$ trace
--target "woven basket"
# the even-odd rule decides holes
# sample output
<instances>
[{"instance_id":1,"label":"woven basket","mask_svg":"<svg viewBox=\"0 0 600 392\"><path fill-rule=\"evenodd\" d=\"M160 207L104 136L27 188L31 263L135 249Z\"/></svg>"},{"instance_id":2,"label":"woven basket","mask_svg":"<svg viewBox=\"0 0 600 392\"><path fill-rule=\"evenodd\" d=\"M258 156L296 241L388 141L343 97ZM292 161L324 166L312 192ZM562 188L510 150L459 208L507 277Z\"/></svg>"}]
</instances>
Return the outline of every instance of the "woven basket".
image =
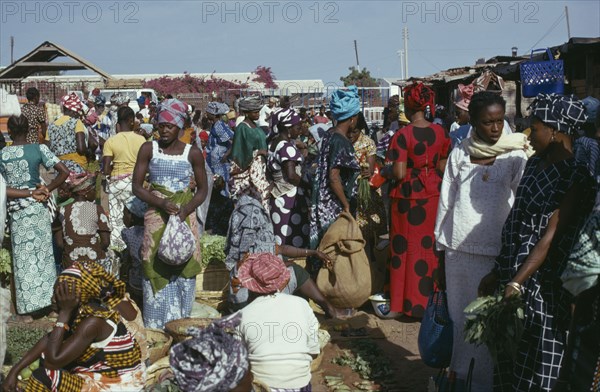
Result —
<instances>
[{"instance_id":1,"label":"woven basket","mask_svg":"<svg viewBox=\"0 0 600 392\"><path fill-rule=\"evenodd\" d=\"M221 291L226 287L229 282L230 274L223 262L215 259L212 259L207 265L200 274L197 275L196 280L196 297L198 298L201 292L208 291L208 292Z\"/></svg>"},{"instance_id":2,"label":"woven basket","mask_svg":"<svg viewBox=\"0 0 600 392\"><path fill-rule=\"evenodd\" d=\"M550 50L545 48L548 57L548 61L533 61L533 51L542 51L545 49L536 49L531 51L531 55L530 60L520 63L520 75L522 86L522 95L525 97L534 97L541 93L551 93L564 94L564 69L563 60L555 60Z\"/></svg>"},{"instance_id":3,"label":"woven basket","mask_svg":"<svg viewBox=\"0 0 600 392\"><path fill-rule=\"evenodd\" d=\"M153 364L161 358L168 355L169 350L173 341L173 337L161 330L157 329L151 329L147 328L149 329L145 329L146 338L149 346L148 350L149 360L149 364ZM153 342L162 343L164 344L161 346L157 346L153 347Z\"/></svg>"},{"instance_id":4,"label":"woven basket","mask_svg":"<svg viewBox=\"0 0 600 392\"><path fill-rule=\"evenodd\" d=\"M203 328L207 326L212 323L215 319L205 318L185 318L183 319L176 320L166 323L165 328L166 332L173 337L174 343L179 343L192 337L187 332L188 327L194 327Z\"/></svg>"}]
</instances>

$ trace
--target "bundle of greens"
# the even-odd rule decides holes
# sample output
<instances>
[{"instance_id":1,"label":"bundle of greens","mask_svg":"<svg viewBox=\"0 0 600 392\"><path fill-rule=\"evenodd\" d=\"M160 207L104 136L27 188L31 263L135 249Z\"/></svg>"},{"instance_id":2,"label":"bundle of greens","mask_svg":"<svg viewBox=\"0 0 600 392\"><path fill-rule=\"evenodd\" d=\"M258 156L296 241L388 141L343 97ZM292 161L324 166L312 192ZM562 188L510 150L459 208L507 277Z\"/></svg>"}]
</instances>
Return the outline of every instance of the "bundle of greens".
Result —
<instances>
[{"instance_id":1,"label":"bundle of greens","mask_svg":"<svg viewBox=\"0 0 600 392\"><path fill-rule=\"evenodd\" d=\"M226 238L222 236L214 235L203 235L200 239L202 262L204 268L213 260L224 262L226 257L224 250L226 245Z\"/></svg>"},{"instance_id":2,"label":"bundle of greens","mask_svg":"<svg viewBox=\"0 0 600 392\"><path fill-rule=\"evenodd\" d=\"M465 341L477 345L485 344L491 352L494 363L498 364L498 358L512 358L516 357L517 346L523 331L523 321L524 317L523 304L520 296L516 295L506 298L502 295L494 296L480 297L468 305L464 310L466 318L465 329Z\"/></svg>"},{"instance_id":3,"label":"bundle of greens","mask_svg":"<svg viewBox=\"0 0 600 392\"><path fill-rule=\"evenodd\" d=\"M370 178L360 175L358 178L358 190L357 199L359 206L362 210L367 210L371 202L371 195ZM366 154L363 152L360 162L364 162L361 165L361 170L370 168L366 158Z\"/></svg>"},{"instance_id":4,"label":"bundle of greens","mask_svg":"<svg viewBox=\"0 0 600 392\"><path fill-rule=\"evenodd\" d=\"M358 203L361 209L364 210L368 209L371 202L371 189L370 184L368 178L358 178L358 193L357 197Z\"/></svg>"}]
</instances>

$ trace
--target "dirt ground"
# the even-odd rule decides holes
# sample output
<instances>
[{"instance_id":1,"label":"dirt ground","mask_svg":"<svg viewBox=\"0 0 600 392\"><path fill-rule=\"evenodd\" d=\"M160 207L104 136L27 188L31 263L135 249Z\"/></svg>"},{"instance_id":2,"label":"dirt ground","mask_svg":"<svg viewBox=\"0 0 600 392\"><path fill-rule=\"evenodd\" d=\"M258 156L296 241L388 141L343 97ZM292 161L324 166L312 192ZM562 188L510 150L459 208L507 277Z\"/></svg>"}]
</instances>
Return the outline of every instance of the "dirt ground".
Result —
<instances>
[{"instance_id":1,"label":"dirt ground","mask_svg":"<svg viewBox=\"0 0 600 392\"><path fill-rule=\"evenodd\" d=\"M325 347L323 360L318 371L314 372L312 382L313 391L322 392L328 392L329 390L325 383L324 377L342 375L344 383L352 388L353 383L362 381L359 375L351 370L348 366L338 366L331 361L340 355L344 349L352 347L352 341L360 338L346 338L332 327L341 324L344 328L346 323L352 328L366 328L367 336L363 338L375 343L385 357L393 373L384 380L375 380L381 391L399 392L404 391L426 391L429 378L436 375L437 370L428 367L421 362L417 344L417 340L420 323L408 317L384 320L374 315L370 306L362 308L356 316L346 321L335 321L320 319L322 327L328 330L332 337L331 342Z\"/></svg>"},{"instance_id":2,"label":"dirt ground","mask_svg":"<svg viewBox=\"0 0 600 392\"><path fill-rule=\"evenodd\" d=\"M313 391L318 392L330 392L325 383L325 376L341 376L345 384L355 390L353 383L362 381L358 373L353 371L347 366L341 366L331 363L333 359L340 356L344 349L351 349L356 341L363 339L376 344L381 351L391 371L391 375L382 380L376 377L374 381L381 391L397 392L408 391L426 391L429 377L436 375L436 370L428 367L421 362L417 345L417 340L420 323L407 317L385 320L378 318L367 303L355 316L347 320L327 320L321 314L317 314L322 328L328 330L331 336L331 340L324 349L323 358L318 370L313 373L312 383ZM349 327L353 329L364 328L367 334L363 337L343 337L341 330ZM26 326L29 328L40 328L45 329L52 325L52 321L44 318ZM15 326L15 322L9 322L9 326ZM10 368L4 367L5 372Z\"/></svg>"}]
</instances>

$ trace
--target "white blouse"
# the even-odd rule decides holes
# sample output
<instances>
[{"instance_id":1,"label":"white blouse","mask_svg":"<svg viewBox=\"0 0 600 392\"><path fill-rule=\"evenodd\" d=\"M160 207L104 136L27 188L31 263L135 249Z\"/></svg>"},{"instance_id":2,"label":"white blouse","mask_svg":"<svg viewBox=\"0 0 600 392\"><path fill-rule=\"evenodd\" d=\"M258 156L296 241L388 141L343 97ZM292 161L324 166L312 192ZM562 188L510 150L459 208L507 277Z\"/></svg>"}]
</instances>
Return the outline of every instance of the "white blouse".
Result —
<instances>
[{"instance_id":1,"label":"white blouse","mask_svg":"<svg viewBox=\"0 0 600 392\"><path fill-rule=\"evenodd\" d=\"M527 160L526 154L519 149L498 156L492 165L487 166L471 163L470 157L462 144L453 149L448 159L441 190L435 229L434 233L439 250L450 249L466 253L487 256L497 256L501 249L501 236L502 228L513 204L517 188L521 179Z\"/></svg>"}]
</instances>

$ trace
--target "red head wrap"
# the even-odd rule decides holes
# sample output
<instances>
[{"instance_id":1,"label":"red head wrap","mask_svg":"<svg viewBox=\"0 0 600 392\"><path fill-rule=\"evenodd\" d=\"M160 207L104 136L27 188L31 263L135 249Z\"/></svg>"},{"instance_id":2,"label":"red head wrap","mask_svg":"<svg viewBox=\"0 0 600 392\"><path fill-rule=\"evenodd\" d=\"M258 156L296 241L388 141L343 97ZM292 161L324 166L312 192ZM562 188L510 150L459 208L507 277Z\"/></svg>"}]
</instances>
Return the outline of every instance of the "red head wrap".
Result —
<instances>
[{"instance_id":1,"label":"red head wrap","mask_svg":"<svg viewBox=\"0 0 600 392\"><path fill-rule=\"evenodd\" d=\"M433 116L435 113L435 105L434 101L435 95L434 91L430 88L422 83L415 83L405 87L404 90L404 102L405 108L409 109L412 111L425 111L426 107L429 106Z\"/></svg>"}]
</instances>

